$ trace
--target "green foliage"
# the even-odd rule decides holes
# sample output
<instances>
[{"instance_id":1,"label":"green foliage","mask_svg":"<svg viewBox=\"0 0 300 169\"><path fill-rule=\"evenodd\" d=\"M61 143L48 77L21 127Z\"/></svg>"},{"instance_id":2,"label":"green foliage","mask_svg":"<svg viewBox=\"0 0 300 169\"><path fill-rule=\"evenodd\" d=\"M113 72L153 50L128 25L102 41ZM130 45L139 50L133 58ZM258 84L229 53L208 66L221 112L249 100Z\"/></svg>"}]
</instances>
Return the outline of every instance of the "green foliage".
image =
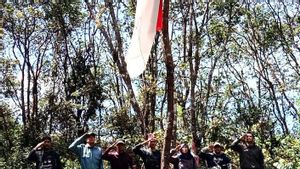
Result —
<instances>
[{"instance_id":1,"label":"green foliage","mask_svg":"<svg viewBox=\"0 0 300 169\"><path fill-rule=\"evenodd\" d=\"M100 134L99 143L104 148L120 137L126 141L129 150L136 144L144 140L145 133L141 133L141 128L154 129L161 148L163 142L168 113L166 95L168 88L166 81L163 44L159 38L154 46L146 71L140 78L129 81L124 74L125 68L124 57L133 28L136 1L113 1L108 3L100 2L96 5L90 2L89 10L86 5L76 0L76 3L51 3L21 6L6 4L4 12L4 30L5 56L1 61L0 83L4 90L4 104L0 108L0 168L28 168L33 167L25 159L28 152L40 140L36 137L43 133L52 134L56 149L61 155L65 168L79 168L78 159L66 148L73 140L87 130L94 130ZM228 1L197 2L191 6L187 1L172 3L170 10L170 40L175 69L175 101L177 113L176 125L176 142L186 142L191 143L195 133L199 138L201 147L217 141L225 145L227 153L232 157L234 164L238 167L238 155L227 148L234 138L249 130L255 132L257 144L262 147L265 155L267 168L299 168L299 132L300 102L297 96L299 85L299 46L300 18L292 7L265 5L228 0ZM192 118L192 100L194 105L195 119ZM133 106L138 107L142 112L134 112ZM196 80L192 82L191 77L196 74ZM34 81L37 85L37 90L33 90ZM136 99L138 105L132 105ZM143 119L149 123L142 124ZM192 85L196 85L192 93ZM197 131L192 131L193 126Z\"/></svg>"},{"instance_id":2,"label":"green foliage","mask_svg":"<svg viewBox=\"0 0 300 169\"><path fill-rule=\"evenodd\" d=\"M138 129L136 125L136 121L134 118L130 118L127 113L126 110L122 110L122 109L118 111L120 112L112 112L114 113L110 114L111 124L110 122L111 126L107 128L110 129L113 131L117 132L117 135L122 137L123 136L127 133L130 135L132 135L136 133L135 131Z\"/></svg>"},{"instance_id":3,"label":"green foliage","mask_svg":"<svg viewBox=\"0 0 300 169\"><path fill-rule=\"evenodd\" d=\"M3 168L27 168L28 163L26 162L26 158L28 150L28 149L23 147L23 141L22 134L23 134L22 130L22 126L16 122L15 121L11 110L8 105L1 103L0 106L0 167Z\"/></svg>"},{"instance_id":4,"label":"green foliage","mask_svg":"<svg viewBox=\"0 0 300 169\"><path fill-rule=\"evenodd\" d=\"M45 11L45 20L49 21L49 29L55 31L57 30L55 29L65 29L66 32L70 33L72 30L68 28L75 28L75 27L80 25L80 24L83 20L83 14L80 10L80 3L76 2L78 3L63 3L65 4L55 3L43 6L43 7Z\"/></svg>"},{"instance_id":5,"label":"green foliage","mask_svg":"<svg viewBox=\"0 0 300 169\"><path fill-rule=\"evenodd\" d=\"M299 135L294 135L296 136L289 136L278 138L276 139L279 141L278 146L273 149L269 150L274 154L273 156L267 153L266 160L270 168L275 167L279 169L291 169L298 168L300 165L300 161L298 157L299 157L300 147Z\"/></svg>"}]
</instances>

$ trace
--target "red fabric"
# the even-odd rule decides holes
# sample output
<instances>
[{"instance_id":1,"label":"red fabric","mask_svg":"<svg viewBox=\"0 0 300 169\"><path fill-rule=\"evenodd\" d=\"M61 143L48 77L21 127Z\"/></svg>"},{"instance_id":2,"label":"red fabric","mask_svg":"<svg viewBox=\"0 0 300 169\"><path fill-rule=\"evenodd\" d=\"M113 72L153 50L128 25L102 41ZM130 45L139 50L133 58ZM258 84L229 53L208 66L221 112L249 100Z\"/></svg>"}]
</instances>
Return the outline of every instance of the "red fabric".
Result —
<instances>
[{"instance_id":1,"label":"red fabric","mask_svg":"<svg viewBox=\"0 0 300 169\"><path fill-rule=\"evenodd\" d=\"M163 15L162 4L162 0L160 0L160 2L159 7L157 20L156 31L161 31L163 27Z\"/></svg>"}]
</instances>

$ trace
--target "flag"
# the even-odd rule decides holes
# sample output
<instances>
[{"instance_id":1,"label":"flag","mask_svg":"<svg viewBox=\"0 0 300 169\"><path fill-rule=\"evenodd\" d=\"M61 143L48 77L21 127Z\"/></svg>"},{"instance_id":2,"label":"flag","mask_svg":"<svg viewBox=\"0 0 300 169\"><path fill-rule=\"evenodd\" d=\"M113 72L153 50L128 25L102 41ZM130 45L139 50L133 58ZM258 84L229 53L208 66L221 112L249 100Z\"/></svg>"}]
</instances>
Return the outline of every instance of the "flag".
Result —
<instances>
[{"instance_id":1,"label":"flag","mask_svg":"<svg viewBox=\"0 0 300 169\"><path fill-rule=\"evenodd\" d=\"M135 19L135 25L132 36L131 43L128 50L126 57L125 55L125 60L127 64L127 69L130 76L132 78L139 76L145 69L155 37L157 29L160 26L162 29L162 20L158 19L159 7L162 0L137 0L137 3ZM160 16L162 18L162 10Z\"/></svg>"},{"instance_id":2,"label":"flag","mask_svg":"<svg viewBox=\"0 0 300 169\"><path fill-rule=\"evenodd\" d=\"M162 4L162 0L160 0L159 8L157 20L156 31L161 31L163 27L163 19Z\"/></svg>"}]
</instances>

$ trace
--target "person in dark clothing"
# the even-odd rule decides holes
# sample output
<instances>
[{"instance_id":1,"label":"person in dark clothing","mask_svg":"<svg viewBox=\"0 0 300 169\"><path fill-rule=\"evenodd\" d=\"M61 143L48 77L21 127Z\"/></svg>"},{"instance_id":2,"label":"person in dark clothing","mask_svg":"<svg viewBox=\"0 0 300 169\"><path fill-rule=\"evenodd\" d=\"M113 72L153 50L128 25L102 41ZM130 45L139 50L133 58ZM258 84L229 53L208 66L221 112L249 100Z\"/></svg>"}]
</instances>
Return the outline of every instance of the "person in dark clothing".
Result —
<instances>
[{"instance_id":1,"label":"person in dark clothing","mask_svg":"<svg viewBox=\"0 0 300 169\"><path fill-rule=\"evenodd\" d=\"M217 169L231 169L231 159L225 155L222 151L223 147L220 143L216 142L213 146L212 151L209 151L207 147L202 149L200 154L199 156L202 160L206 161L207 168L212 169L216 168Z\"/></svg>"},{"instance_id":2,"label":"person in dark clothing","mask_svg":"<svg viewBox=\"0 0 300 169\"><path fill-rule=\"evenodd\" d=\"M137 145L133 148L133 152L140 156L142 158L145 168L146 169L160 169L161 152L160 151L156 149L157 140L155 139L153 135L147 137L149 139ZM142 147L146 144L148 144L148 148L144 148Z\"/></svg>"},{"instance_id":3,"label":"person in dark clothing","mask_svg":"<svg viewBox=\"0 0 300 169\"><path fill-rule=\"evenodd\" d=\"M62 167L59 154L55 151L52 149L51 138L52 137L46 136L42 138L42 142L41 142L34 147L29 154L27 158L28 160L36 163L36 169L62 169Z\"/></svg>"},{"instance_id":4,"label":"person in dark clothing","mask_svg":"<svg viewBox=\"0 0 300 169\"><path fill-rule=\"evenodd\" d=\"M231 149L239 153L240 163L240 165L241 169L264 169L264 157L261 149L257 146L256 146L253 134L251 132L247 132L247 133L236 140L230 145Z\"/></svg>"},{"instance_id":5,"label":"person in dark clothing","mask_svg":"<svg viewBox=\"0 0 300 169\"><path fill-rule=\"evenodd\" d=\"M131 169L135 169L135 165L133 164L133 160L131 156L126 152L125 151L125 144L122 140L115 142L115 143L106 149L102 157L102 159L109 161L111 166L111 169L129 169L129 166Z\"/></svg>"},{"instance_id":6,"label":"person in dark clothing","mask_svg":"<svg viewBox=\"0 0 300 169\"><path fill-rule=\"evenodd\" d=\"M187 144L182 144L176 147L176 148L171 150L170 155L171 156L170 161L174 166L175 169L195 169L197 168L197 164L194 157L191 152ZM179 152L178 154L174 154L177 152Z\"/></svg>"}]
</instances>

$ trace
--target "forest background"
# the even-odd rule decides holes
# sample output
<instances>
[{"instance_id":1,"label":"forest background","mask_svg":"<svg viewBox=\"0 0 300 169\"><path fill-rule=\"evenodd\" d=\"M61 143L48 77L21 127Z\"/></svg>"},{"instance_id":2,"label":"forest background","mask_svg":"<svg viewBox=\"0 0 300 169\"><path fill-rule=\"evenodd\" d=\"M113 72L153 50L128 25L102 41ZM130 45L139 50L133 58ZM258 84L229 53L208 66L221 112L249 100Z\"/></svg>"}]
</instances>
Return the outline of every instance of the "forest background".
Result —
<instances>
[{"instance_id":1,"label":"forest background","mask_svg":"<svg viewBox=\"0 0 300 169\"><path fill-rule=\"evenodd\" d=\"M39 142L42 135L47 134L52 135L55 148L61 155L65 168L78 168L78 160L67 148L74 139L87 131L95 131L98 135L99 145L104 148L118 138L125 139L130 152L131 147L143 140L152 131L160 141L160 146L165 157L176 142L187 142L196 146L197 151L213 142L218 141L225 145L226 153L232 158L234 168L238 167L238 155L227 148L229 144L243 133L250 130L254 132L257 144L263 149L267 168L276 168L293 169L300 168L300 118L299 106L300 74L299 60L300 56L300 11L299 4L293 1L272 1L262 2L225 0L227 1L171 0L164 0L164 30L157 34L145 72L137 78L131 79L127 72L124 59L133 29L136 0L124 0L78 1L71 1L38 3L33 1L15 3L1 2L1 23L0 94L0 168L31 168L32 164L26 162L26 155ZM167 168L169 159L163 158L161 168Z\"/></svg>"}]
</instances>

